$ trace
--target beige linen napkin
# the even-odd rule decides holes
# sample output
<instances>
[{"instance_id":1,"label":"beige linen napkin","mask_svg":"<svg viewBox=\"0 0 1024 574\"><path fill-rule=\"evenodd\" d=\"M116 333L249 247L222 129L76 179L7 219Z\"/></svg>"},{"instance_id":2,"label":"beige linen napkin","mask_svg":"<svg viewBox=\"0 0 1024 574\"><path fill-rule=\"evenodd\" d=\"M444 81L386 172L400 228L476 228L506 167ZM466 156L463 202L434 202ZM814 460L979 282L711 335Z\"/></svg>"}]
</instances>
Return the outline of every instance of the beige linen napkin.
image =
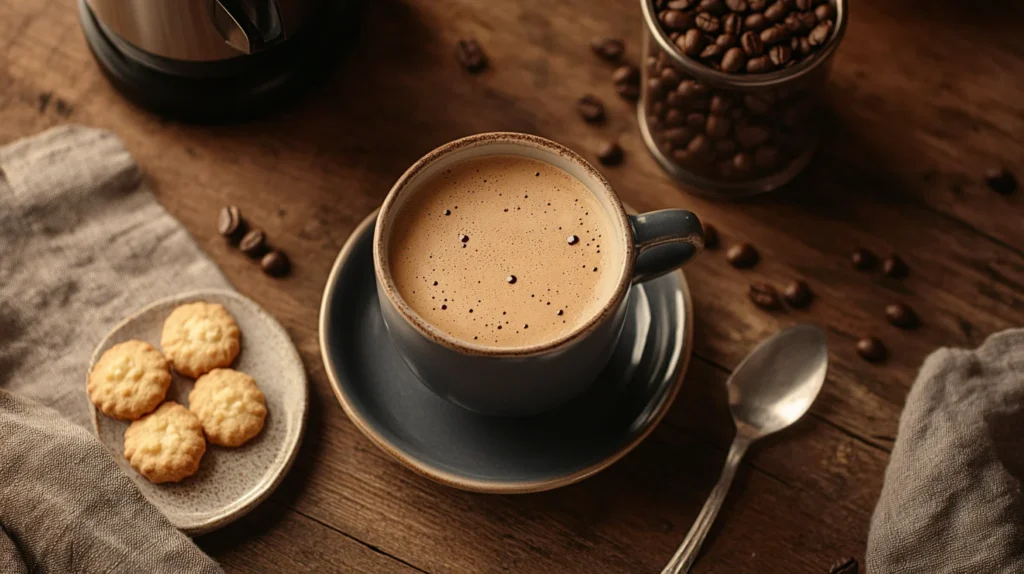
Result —
<instances>
[{"instance_id":1,"label":"beige linen napkin","mask_svg":"<svg viewBox=\"0 0 1024 574\"><path fill-rule=\"evenodd\" d=\"M1024 381L1024 328L991 335L977 350L940 349L927 358L906 401L881 495L873 516L867 550L867 564L870 574L987 574L1024 572Z\"/></svg>"},{"instance_id":2,"label":"beige linen napkin","mask_svg":"<svg viewBox=\"0 0 1024 574\"><path fill-rule=\"evenodd\" d=\"M96 344L124 316L160 297L201 287L230 287L221 273L140 182L137 165L116 136L104 131L69 125L0 148L0 524L0 572L220 572L219 566L174 528L117 467L106 448L93 437L84 388L87 365Z\"/></svg>"}]
</instances>

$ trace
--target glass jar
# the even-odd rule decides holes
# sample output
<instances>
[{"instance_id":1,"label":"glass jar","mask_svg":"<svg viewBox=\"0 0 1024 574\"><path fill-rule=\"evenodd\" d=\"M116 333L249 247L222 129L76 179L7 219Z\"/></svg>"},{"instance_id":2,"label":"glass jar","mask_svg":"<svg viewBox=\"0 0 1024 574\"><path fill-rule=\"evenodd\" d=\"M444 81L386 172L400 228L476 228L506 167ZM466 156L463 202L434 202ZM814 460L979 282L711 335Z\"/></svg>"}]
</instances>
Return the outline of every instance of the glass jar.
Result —
<instances>
[{"instance_id":1,"label":"glass jar","mask_svg":"<svg viewBox=\"0 0 1024 574\"><path fill-rule=\"evenodd\" d=\"M718 11L713 24L721 26L717 37L693 27L693 19L682 25L696 29L695 42L705 53L719 50L711 44L721 44L718 54L703 61L685 56L686 34L667 32L659 21L656 5L673 4L664 0L640 0L644 16L642 81L638 117L645 144L660 165L692 192L716 198L736 198L771 191L791 181L809 163L818 142L821 97L836 49L844 36L847 18L847 0L810 0L809 17L813 18L814 8L830 2L835 20L827 37L817 50L798 58L808 45L801 46L798 32L781 41L769 37L771 48L762 46L765 60L749 57L777 69L766 73L729 73L722 70L727 61L720 55L735 46L743 58L735 58L727 67L747 66L748 58L739 46L742 32L753 31L759 36L767 27L744 30L744 20L753 14L739 15L726 22L727 10L721 0L681 2L693 6L684 16L691 19L707 4ZM799 30L796 0L773 0L794 16L785 20ZM777 27L780 34L788 34L781 19L759 22L769 27ZM728 29L732 38L719 38Z\"/></svg>"}]
</instances>

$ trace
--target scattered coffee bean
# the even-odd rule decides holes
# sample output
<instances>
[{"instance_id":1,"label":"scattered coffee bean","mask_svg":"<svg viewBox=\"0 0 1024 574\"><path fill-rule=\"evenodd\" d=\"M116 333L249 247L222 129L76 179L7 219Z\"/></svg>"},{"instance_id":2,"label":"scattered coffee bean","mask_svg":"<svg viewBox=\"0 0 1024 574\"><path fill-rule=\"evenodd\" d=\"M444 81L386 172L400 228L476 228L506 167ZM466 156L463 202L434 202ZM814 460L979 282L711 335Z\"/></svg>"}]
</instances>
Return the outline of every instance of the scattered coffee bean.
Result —
<instances>
[{"instance_id":1,"label":"scattered coffee bean","mask_svg":"<svg viewBox=\"0 0 1024 574\"><path fill-rule=\"evenodd\" d=\"M892 278L901 278L906 276L909 270L908 266L902 258L894 254L885 259L882 264L882 271L884 276Z\"/></svg>"},{"instance_id":2,"label":"scattered coffee bean","mask_svg":"<svg viewBox=\"0 0 1024 574\"><path fill-rule=\"evenodd\" d=\"M750 243L741 243L731 246L727 251L726 256L729 263L737 268L749 268L754 266L759 260L759 255L756 249Z\"/></svg>"},{"instance_id":3,"label":"scattered coffee bean","mask_svg":"<svg viewBox=\"0 0 1024 574\"><path fill-rule=\"evenodd\" d=\"M611 62L618 62L622 57L625 51L625 43L620 39L614 38L602 37L600 38L594 38L591 43L591 48L594 53L606 61Z\"/></svg>"},{"instance_id":4,"label":"scattered coffee bean","mask_svg":"<svg viewBox=\"0 0 1024 574\"><path fill-rule=\"evenodd\" d=\"M781 303L777 292L774 287L767 283L752 283L748 289L748 296L754 304L763 309L772 310L781 308Z\"/></svg>"},{"instance_id":5,"label":"scattered coffee bean","mask_svg":"<svg viewBox=\"0 0 1024 574\"><path fill-rule=\"evenodd\" d=\"M717 230L711 223L703 223L703 231L704 247L708 249L713 249L718 247L719 243L719 238Z\"/></svg>"},{"instance_id":6,"label":"scattered coffee bean","mask_svg":"<svg viewBox=\"0 0 1024 574\"><path fill-rule=\"evenodd\" d=\"M1013 174L1006 168L995 167L987 170L985 174L985 181L987 186L993 191L1000 194L1007 195L1013 193L1017 187L1017 182Z\"/></svg>"},{"instance_id":7,"label":"scattered coffee bean","mask_svg":"<svg viewBox=\"0 0 1024 574\"><path fill-rule=\"evenodd\" d=\"M580 98L577 103L577 109L581 117L588 123L599 123L604 121L605 117L605 109L603 104L597 97L588 94Z\"/></svg>"},{"instance_id":8,"label":"scattered coffee bean","mask_svg":"<svg viewBox=\"0 0 1024 574\"><path fill-rule=\"evenodd\" d=\"M886 316L890 323L897 327L905 329L911 329L919 325L919 318L915 311L909 306L905 304L891 304L886 307L885 312Z\"/></svg>"},{"instance_id":9,"label":"scattered coffee bean","mask_svg":"<svg viewBox=\"0 0 1024 574\"><path fill-rule=\"evenodd\" d=\"M247 226L238 207L231 205L221 209L218 216L218 233L232 241L238 241L245 233Z\"/></svg>"},{"instance_id":10,"label":"scattered coffee bean","mask_svg":"<svg viewBox=\"0 0 1024 574\"><path fill-rule=\"evenodd\" d=\"M725 3L729 10L735 13L741 14L746 12L748 8L747 0L725 0Z\"/></svg>"},{"instance_id":11,"label":"scattered coffee bean","mask_svg":"<svg viewBox=\"0 0 1024 574\"><path fill-rule=\"evenodd\" d=\"M273 250L263 256L260 263L261 268L265 274L275 277L280 277L288 274L291 268L290 259L281 251L277 250Z\"/></svg>"},{"instance_id":12,"label":"scattered coffee bean","mask_svg":"<svg viewBox=\"0 0 1024 574\"><path fill-rule=\"evenodd\" d=\"M618 94L625 99L635 101L639 98L639 89L640 71L636 66L627 64L616 69L612 77L613 83Z\"/></svg>"},{"instance_id":13,"label":"scattered coffee bean","mask_svg":"<svg viewBox=\"0 0 1024 574\"><path fill-rule=\"evenodd\" d=\"M859 566L858 562L855 558L849 557L838 560L830 567L829 574L858 574L859 570Z\"/></svg>"},{"instance_id":14,"label":"scattered coffee bean","mask_svg":"<svg viewBox=\"0 0 1024 574\"><path fill-rule=\"evenodd\" d=\"M268 250L265 233L259 229L252 229L242 238L239 244L240 250L245 254L255 259L263 256Z\"/></svg>"},{"instance_id":15,"label":"scattered coffee bean","mask_svg":"<svg viewBox=\"0 0 1024 574\"><path fill-rule=\"evenodd\" d=\"M760 12L764 11L768 4L768 0L748 0L749 9L753 12Z\"/></svg>"},{"instance_id":16,"label":"scattered coffee bean","mask_svg":"<svg viewBox=\"0 0 1024 574\"><path fill-rule=\"evenodd\" d=\"M482 71L487 67L488 61L478 41L472 38L459 40L456 46L456 56L458 61L467 72L475 74Z\"/></svg>"},{"instance_id":17,"label":"scattered coffee bean","mask_svg":"<svg viewBox=\"0 0 1024 574\"><path fill-rule=\"evenodd\" d=\"M619 164L623 161L624 153L621 147L615 142L608 141L608 142L603 143L597 152L597 158L601 164L610 166Z\"/></svg>"},{"instance_id":18,"label":"scattered coffee bean","mask_svg":"<svg viewBox=\"0 0 1024 574\"><path fill-rule=\"evenodd\" d=\"M859 340L856 347L858 354L864 359L870 362L880 362L885 360L888 356L888 352L885 346L879 339L872 337L866 337Z\"/></svg>"},{"instance_id":19,"label":"scattered coffee bean","mask_svg":"<svg viewBox=\"0 0 1024 574\"><path fill-rule=\"evenodd\" d=\"M850 254L850 259L854 267L859 270L870 270L877 264L877 257L873 252L866 248L859 248Z\"/></svg>"},{"instance_id":20,"label":"scattered coffee bean","mask_svg":"<svg viewBox=\"0 0 1024 574\"><path fill-rule=\"evenodd\" d=\"M630 64L619 66L616 70L615 70L612 77L613 83L617 84L624 83L629 83L634 84L639 82L640 76L639 69L635 66Z\"/></svg>"},{"instance_id":21,"label":"scattered coffee bean","mask_svg":"<svg viewBox=\"0 0 1024 574\"><path fill-rule=\"evenodd\" d=\"M802 280L794 280L785 287L783 294L786 301L791 307L798 308L802 308L807 306L811 302L813 295L808 284Z\"/></svg>"},{"instance_id":22,"label":"scattered coffee bean","mask_svg":"<svg viewBox=\"0 0 1024 574\"><path fill-rule=\"evenodd\" d=\"M810 10L814 3L813 0L795 0L794 4L797 10L801 11L805 11Z\"/></svg>"}]
</instances>

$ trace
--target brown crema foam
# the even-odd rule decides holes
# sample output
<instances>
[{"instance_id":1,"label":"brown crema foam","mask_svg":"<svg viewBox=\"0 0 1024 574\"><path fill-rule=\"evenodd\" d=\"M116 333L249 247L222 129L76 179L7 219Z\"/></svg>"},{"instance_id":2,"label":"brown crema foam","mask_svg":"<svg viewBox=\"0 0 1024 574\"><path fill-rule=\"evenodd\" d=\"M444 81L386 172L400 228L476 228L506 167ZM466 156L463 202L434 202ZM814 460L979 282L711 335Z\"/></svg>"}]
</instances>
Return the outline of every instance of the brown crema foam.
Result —
<instances>
[{"instance_id":1,"label":"brown crema foam","mask_svg":"<svg viewBox=\"0 0 1024 574\"><path fill-rule=\"evenodd\" d=\"M623 263L623 249L612 221L598 200L583 183L566 172L545 162L517 156L500 155L471 159L447 168L424 182L399 209L389 241L389 267L400 296L421 318L456 339L476 345L507 348L532 346L560 339L594 317L614 294Z\"/></svg>"}]
</instances>

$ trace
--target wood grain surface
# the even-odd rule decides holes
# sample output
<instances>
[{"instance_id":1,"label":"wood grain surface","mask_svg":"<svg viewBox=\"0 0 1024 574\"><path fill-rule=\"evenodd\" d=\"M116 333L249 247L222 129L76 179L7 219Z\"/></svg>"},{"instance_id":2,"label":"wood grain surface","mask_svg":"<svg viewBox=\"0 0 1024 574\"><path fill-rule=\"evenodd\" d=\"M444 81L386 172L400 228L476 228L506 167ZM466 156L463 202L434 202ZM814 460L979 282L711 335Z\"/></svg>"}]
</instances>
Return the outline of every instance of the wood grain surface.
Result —
<instances>
[{"instance_id":1,"label":"wood grain surface","mask_svg":"<svg viewBox=\"0 0 1024 574\"><path fill-rule=\"evenodd\" d=\"M659 572L685 534L716 478L732 433L722 388L727 373L757 342L783 326L807 321L826 327L832 354L828 381L808 418L751 450L694 571L752 573L824 572L842 556L863 557L869 523L906 393L924 356L941 345L975 346L993 332L1024 322L1024 193L996 195L981 180L986 167L1005 165L1024 176L1024 39L1017 27L1024 12L1021 3L903 0L854 2L847 37L835 60L828 97L829 135L811 167L784 191L742 203L713 202L685 194L663 174L643 147L631 107L614 96L610 67L590 54L589 38L604 34L628 39L627 58L638 59L641 18L637 1L585 0L379 0L367 3L360 35L325 85L270 118L236 125L193 127L159 119L126 103L98 73L80 32L73 0L0 0L0 144L67 122L108 128L122 137L147 174L148 185L241 290L278 316L298 345L311 375L312 408L305 441L294 469L269 502L232 526L197 541L230 571L451 572ZM624 165L603 170L624 199L641 210L685 206L718 227L724 245L749 240L763 255L759 266L746 272L727 266L723 249L708 251L687 269L697 312L695 355L684 389L664 423L634 452L610 469L578 485L536 495L496 496L454 491L410 473L379 451L346 419L330 390L319 355L316 333L319 298L333 260L351 230L378 205L399 174L423 153L453 138L495 129L533 132L559 141L591 157L601 139L616 138L627 152ZM295 262L292 276L273 280L215 234L216 211L224 204L236 204ZM784 282L805 278L818 297L807 310L768 313L754 307L745 295L751 281ZM911 268L901 281L852 269L847 254L858 246L903 256ZM491 58L491 67L478 76L465 75L453 58L453 45L463 36L477 37ZM590 92L609 105L609 121L600 128L585 124L575 115L575 100ZM884 306L896 302L910 303L923 318L922 328L904 332L885 322ZM892 353L885 364L866 364L854 351L859 336L881 337Z\"/></svg>"}]
</instances>

